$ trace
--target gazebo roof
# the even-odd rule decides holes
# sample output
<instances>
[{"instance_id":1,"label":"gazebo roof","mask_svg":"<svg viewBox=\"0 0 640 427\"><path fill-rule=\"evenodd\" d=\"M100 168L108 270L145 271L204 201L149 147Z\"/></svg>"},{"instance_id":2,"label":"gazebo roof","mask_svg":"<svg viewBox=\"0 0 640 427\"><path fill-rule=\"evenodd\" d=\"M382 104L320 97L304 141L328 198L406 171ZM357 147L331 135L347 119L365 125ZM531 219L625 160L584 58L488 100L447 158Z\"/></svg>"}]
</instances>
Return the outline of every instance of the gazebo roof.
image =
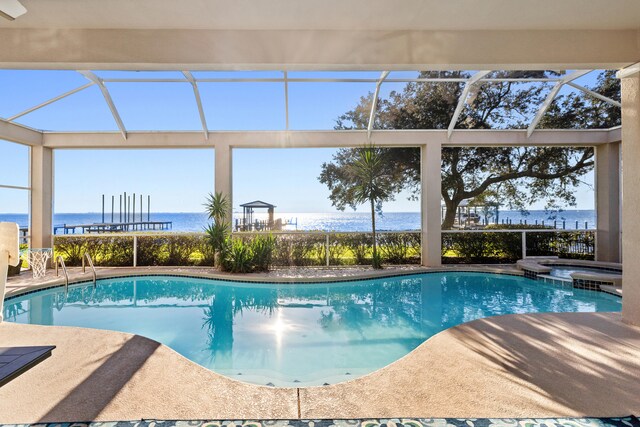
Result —
<instances>
[{"instance_id":1,"label":"gazebo roof","mask_svg":"<svg viewBox=\"0 0 640 427\"><path fill-rule=\"evenodd\" d=\"M265 209L270 208L274 208L277 206L258 200L255 201L239 205L242 207L247 208L263 208Z\"/></svg>"}]
</instances>

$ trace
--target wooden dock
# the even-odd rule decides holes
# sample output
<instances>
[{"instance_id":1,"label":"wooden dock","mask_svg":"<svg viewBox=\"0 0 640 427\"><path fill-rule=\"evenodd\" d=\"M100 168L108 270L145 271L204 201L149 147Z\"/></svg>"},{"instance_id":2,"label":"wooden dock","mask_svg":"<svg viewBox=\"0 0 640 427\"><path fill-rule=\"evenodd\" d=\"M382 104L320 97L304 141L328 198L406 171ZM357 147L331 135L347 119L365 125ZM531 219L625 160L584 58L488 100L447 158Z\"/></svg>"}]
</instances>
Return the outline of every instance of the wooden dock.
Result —
<instances>
[{"instance_id":1,"label":"wooden dock","mask_svg":"<svg viewBox=\"0 0 640 427\"><path fill-rule=\"evenodd\" d=\"M172 227L172 221L140 221L136 222L99 223L87 224L63 224L54 226L54 234L75 234L78 229L80 234L91 233L107 233L120 232L143 231L157 231L170 230Z\"/></svg>"}]
</instances>

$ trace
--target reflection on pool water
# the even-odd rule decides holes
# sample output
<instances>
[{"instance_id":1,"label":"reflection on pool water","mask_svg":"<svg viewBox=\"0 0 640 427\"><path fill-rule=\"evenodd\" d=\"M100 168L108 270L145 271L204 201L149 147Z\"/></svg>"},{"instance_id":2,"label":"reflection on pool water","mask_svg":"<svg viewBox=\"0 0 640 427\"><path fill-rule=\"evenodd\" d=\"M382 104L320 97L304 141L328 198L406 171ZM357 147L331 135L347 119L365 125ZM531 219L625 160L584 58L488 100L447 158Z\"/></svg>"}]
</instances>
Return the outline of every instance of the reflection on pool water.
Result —
<instances>
[{"instance_id":1,"label":"reflection on pool water","mask_svg":"<svg viewBox=\"0 0 640 427\"><path fill-rule=\"evenodd\" d=\"M151 338L171 347L186 357L216 372L243 381L280 386L316 385L347 380L379 369L405 355L431 336L445 329L475 319L508 313L620 311L621 299L612 295L550 285L521 277L480 273L445 272L370 280L327 284L249 284L202 279L156 276L99 280L97 287L82 285L71 287L66 296L63 288L50 289L6 300L4 314L6 320L21 323L79 326L135 333Z\"/></svg>"}]
</instances>

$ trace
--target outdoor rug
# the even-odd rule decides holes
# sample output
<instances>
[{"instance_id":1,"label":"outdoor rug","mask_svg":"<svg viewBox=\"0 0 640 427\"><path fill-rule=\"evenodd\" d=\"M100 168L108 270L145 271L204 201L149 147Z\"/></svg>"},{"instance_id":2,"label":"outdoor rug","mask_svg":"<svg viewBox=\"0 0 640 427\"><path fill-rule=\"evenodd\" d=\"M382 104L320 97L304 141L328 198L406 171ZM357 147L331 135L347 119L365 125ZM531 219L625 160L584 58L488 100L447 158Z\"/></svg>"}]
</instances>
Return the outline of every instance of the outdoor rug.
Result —
<instances>
[{"instance_id":1,"label":"outdoor rug","mask_svg":"<svg viewBox=\"0 0 640 427\"><path fill-rule=\"evenodd\" d=\"M326 420L277 420L265 421L243 420L195 420L191 421L181 420L153 420L102 422L46 423L24 424L0 424L0 427L131 427L640 427L640 420L634 416L614 418L521 418L517 419L499 418L492 419L486 418L469 419L453 418L410 418L376 419Z\"/></svg>"}]
</instances>

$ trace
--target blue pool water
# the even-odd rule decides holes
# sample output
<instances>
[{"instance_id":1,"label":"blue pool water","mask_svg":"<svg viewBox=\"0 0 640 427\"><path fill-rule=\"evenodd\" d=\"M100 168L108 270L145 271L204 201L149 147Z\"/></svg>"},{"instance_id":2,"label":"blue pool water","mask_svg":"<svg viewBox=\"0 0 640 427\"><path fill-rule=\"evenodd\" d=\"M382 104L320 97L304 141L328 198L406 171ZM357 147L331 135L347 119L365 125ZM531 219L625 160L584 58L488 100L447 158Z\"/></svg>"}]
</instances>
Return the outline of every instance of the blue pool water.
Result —
<instances>
[{"instance_id":1,"label":"blue pool water","mask_svg":"<svg viewBox=\"0 0 640 427\"><path fill-rule=\"evenodd\" d=\"M70 287L67 296L63 288L50 289L6 300L4 314L6 320L22 323L77 326L129 332L152 338L171 347L186 357L216 372L243 381L280 386L300 386L339 382L372 372L402 357L433 335L447 328L479 318L512 313L621 311L621 299L612 295L550 285L521 277L480 273L447 272L328 284L249 284L201 279L157 276L99 280L96 288L86 284Z\"/></svg>"}]
</instances>

